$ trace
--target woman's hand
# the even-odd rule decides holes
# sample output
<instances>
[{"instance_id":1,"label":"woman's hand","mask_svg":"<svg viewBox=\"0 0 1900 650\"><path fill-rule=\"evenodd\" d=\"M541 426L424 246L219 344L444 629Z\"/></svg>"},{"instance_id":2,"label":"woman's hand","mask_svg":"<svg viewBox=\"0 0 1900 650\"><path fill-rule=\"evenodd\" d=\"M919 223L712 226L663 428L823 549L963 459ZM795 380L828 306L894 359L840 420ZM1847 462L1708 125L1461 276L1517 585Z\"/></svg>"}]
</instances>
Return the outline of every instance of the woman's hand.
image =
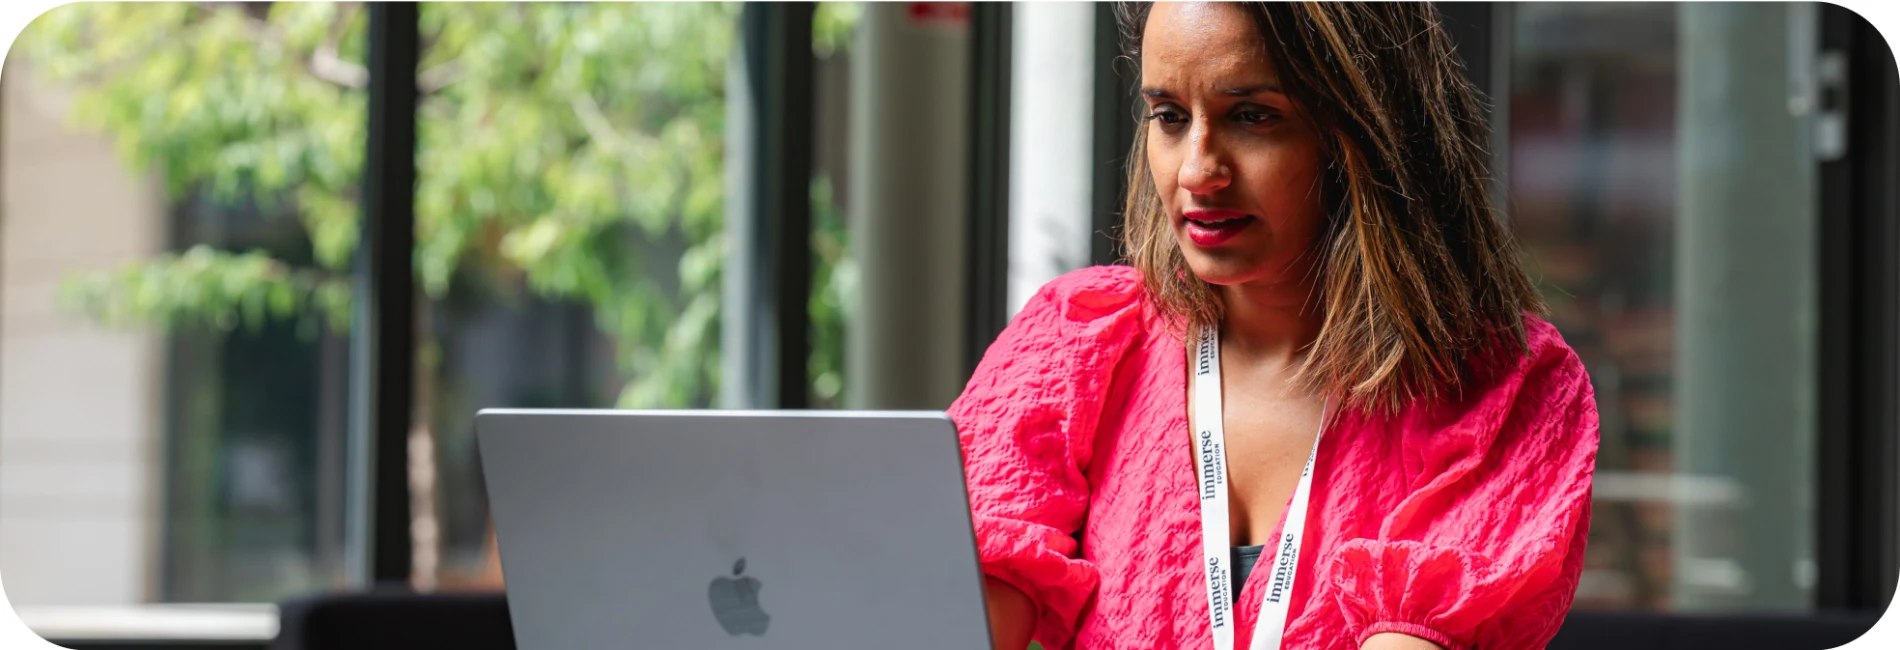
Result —
<instances>
[{"instance_id":1,"label":"woman's hand","mask_svg":"<svg viewBox=\"0 0 1900 650\"><path fill-rule=\"evenodd\" d=\"M985 576L985 590L993 647L999 650L1013 650L1026 649L1031 641L1035 620L1035 608L1029 597L1020 590L993 577Z\"/></svg>"},{"instance_id":2,"label":"woman's hand","mask_svg":"<svg viewBox=\"0 0 1900 650\"><path fill-rule=\"evenodd\" d=\"M1434 643L1419 638L1397 633L1381 633L1368 638L1360 650L1445 650Z\"/></svg>"}]
</instances>

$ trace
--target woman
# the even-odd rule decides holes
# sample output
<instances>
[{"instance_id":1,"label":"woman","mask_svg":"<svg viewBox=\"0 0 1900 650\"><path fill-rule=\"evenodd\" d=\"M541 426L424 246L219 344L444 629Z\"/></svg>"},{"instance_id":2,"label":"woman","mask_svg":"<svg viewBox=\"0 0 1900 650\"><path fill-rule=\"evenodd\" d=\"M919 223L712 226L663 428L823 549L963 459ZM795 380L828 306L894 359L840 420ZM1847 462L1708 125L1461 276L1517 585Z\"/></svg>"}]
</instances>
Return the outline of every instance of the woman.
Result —
<instances>
[{"instance_id":1,"label":"woman","mask_svg":"<svg viewBox=\"0 0 1900 650\"><path fill-rule=\"evenodd\" d=\"M1144 113L1133 153L1124 231L1131 267L1087 268L1052 281L1023 309L990 350L951 413L962 434L996 648L1023 648L1032 637L1050 648L1516 649L1545 646L1570 604L1581 569L1598 435L1593 394L1583 367L1553 328L1487 195L1486 128L1475 96L1429 3L1161 4L1122 7L1123 38L1139 68Z\"/></svg>"}]
</instances>

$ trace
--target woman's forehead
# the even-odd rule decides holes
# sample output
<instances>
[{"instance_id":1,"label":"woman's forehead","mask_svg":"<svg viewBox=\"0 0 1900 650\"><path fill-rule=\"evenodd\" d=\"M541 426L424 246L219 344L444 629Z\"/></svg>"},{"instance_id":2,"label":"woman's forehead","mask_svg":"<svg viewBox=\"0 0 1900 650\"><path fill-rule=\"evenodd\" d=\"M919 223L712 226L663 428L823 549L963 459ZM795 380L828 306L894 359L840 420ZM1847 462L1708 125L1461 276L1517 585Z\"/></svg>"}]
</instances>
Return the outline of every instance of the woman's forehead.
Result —
<instances>
[{"instance_id":1,"label":"woman's forehead","mask_svg":"<svg viewBox=\"0 0 1900 650\"><path fill-rule=\"evenodd\" d=\"M1277 74L1254 23L1242 7L1224 3L1155 3L1144 32L1141 51L1142 84L1144 89L1155 88L1178 92L1194 90L1226 90L1277 85Z\"/></svg>"}]
</instances>

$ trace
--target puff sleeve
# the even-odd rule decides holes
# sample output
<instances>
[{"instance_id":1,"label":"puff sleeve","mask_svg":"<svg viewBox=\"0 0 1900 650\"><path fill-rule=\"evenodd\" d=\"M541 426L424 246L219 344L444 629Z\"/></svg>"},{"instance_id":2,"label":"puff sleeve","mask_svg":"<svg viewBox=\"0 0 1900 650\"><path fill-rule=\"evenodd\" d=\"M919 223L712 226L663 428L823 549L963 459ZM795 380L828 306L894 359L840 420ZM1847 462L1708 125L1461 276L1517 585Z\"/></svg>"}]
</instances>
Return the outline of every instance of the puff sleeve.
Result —
<instances>
[{"instance_id":1,"label":"puff sleeve","mask_svg":"<svg viewBox=\"0 0 1900 650\"><path fill-rule=\"evenodd\" d=\"M1131 268L1093 267L1065 275L1044 286L1013 319L987 351L949 414L960 433L980 562L985 573L1022 590L1037 607L1034 637L1048 647L1065 647L1073 637L1098 583L1097 572L1079 556L1074 534L1082 528L1089 500L1088 468L1093 439L1116 364L1140 333L1139 282Z\"/></svg>"},{"instance_id":2,"label":"puff sleeve","mask_svg":"<svg viewBox=\"0 0 1900 650\"><path fill-rule=\"evenodd\" d=\"M1533 319L1530 323L1530 353L1507 377L1455 408L1422 413L1400 424L1406 449L1403 467L1410 493L1382 519L1377 538L1347 540L1325 566L1356 647L1375 634L1393 632L1421 638L1451 650L1543 648L1555 634L1573 598L1582 565L1599 432L1594 394L1583 366L1550 325Z\"/></svg>"}]
</instances>

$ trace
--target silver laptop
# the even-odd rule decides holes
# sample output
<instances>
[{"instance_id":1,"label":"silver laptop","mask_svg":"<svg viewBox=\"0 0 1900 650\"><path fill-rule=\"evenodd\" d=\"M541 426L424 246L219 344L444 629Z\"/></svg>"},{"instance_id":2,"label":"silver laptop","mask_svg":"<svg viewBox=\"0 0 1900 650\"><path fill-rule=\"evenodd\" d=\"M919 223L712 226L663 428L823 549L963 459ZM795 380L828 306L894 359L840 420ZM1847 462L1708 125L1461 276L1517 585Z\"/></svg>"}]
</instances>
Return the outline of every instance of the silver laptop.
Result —
<instances>
[{"instance_id":1,"label":"silver laptop","mask_svg":"<svg viewBox=\"0 0 1900 650\"><path fill-rule=\"evenodd\" d=\"M991 648L958 438L951 421L941 412L689 411L682 412L485 410L476 417L477 439L517 643L522 650L629 648L697 649Z\"/></svg>"}]
</instances>

